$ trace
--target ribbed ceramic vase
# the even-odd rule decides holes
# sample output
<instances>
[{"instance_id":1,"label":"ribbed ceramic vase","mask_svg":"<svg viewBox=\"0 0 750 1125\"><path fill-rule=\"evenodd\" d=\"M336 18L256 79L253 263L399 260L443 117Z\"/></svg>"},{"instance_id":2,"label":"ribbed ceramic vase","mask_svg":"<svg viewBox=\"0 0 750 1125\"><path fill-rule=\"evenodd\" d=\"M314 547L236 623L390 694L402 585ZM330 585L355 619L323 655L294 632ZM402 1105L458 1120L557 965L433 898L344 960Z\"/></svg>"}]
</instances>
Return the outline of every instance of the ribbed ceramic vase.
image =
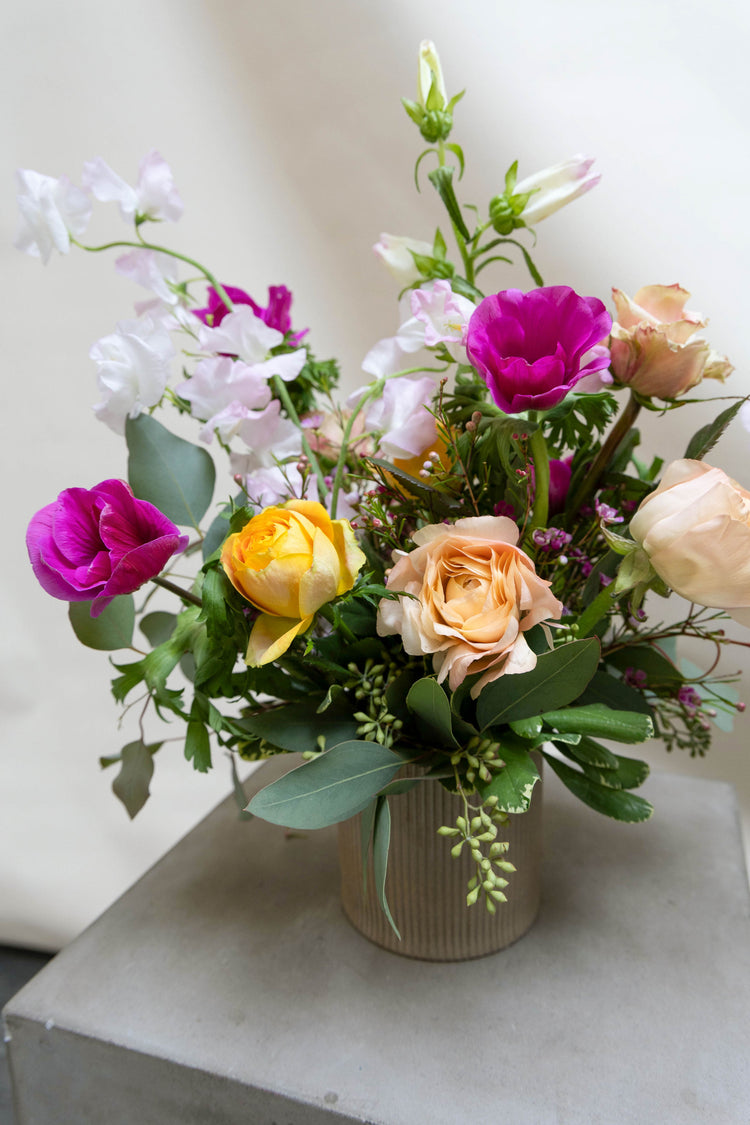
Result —
<instances>
[{"instance_id":1,"label":"ribbed ceramic vase","mask_svg":"<svg viewBox=\"0 0 750 1125\"><path fill-rule=\"evenodd\" d=\"M339 850L342 880L342 903L345 915L362 935L379 946L408 957L432 961L461 961L480 957L497 952L519 939L532 925L539 911L542 850L542 780L536 784L530 809L525 814L511 816L507 824L499 829L498 839L510 842L507 858L518 870L508 876L507 903L498 903L494 916L487 911L482 900L473 906L466 906L467 883L477 870L466 847L458 859L451 855L452 840L436 834L441 825L452 825L463 812L463 803L436 781L422 781L406 793L390 799L391 837L386 884L387 902L401 934L400 942L385 918L376 896L370 861L366 893L363 885L360 816L339 825Z\"/></svg>"}]
</instances>

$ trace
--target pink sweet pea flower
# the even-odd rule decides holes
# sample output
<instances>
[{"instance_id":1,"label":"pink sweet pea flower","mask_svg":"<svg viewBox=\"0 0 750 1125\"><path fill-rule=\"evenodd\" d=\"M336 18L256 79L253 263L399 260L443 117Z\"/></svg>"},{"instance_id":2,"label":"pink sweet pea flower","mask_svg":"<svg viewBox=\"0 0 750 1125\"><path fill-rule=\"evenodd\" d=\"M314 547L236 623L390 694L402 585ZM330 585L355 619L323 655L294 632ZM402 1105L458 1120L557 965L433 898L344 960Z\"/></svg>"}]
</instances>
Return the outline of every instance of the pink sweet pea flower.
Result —
<instances>
[{"instance_id":1,"label":"pink sweet pea flower","mask_svg":"<svg viewBox=\"0 0 750 1125\"><path fill-rule=\"evenodd\" d=\"M170 558L187 547L188 538L152 504L136 498L128 485L120 479L102 481L92 489L72 488L64 490L55 501L39 511L30 521L26 541L32 568L42 587L54 597L71 602L92 601L91 616L96 618L116 596L131 593L160 573Z\"/></svg>"},{"instance_id":2,"label":"pink sweet pea flower","mask_svg":"<svg viewBox=\"0 0 750 1125\"><path fill-rule=\"evenodd\" d=\"M505 413L512 414L531 409L549 409L561 402L580 380L602 370L609 363L609 352L598 343L610 332L611 319L602 302L593 297L582 297L566 286L540 287L527 294L513 288L485 298L471 317L466 338L467 353L471 362L486 381L495 402Z\"/></svg>"}]
</instances>

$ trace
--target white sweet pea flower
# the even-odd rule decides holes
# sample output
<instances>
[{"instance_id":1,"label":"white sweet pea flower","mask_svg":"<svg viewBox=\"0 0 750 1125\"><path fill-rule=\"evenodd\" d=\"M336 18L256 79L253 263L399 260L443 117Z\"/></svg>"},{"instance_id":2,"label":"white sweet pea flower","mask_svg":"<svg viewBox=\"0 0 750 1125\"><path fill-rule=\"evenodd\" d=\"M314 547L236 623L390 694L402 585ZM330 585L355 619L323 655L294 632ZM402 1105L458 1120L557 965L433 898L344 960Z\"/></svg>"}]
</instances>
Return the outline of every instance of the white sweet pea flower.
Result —
<instances>
[{"instance_id":1,"label":"white sweet pea flower","mask_svg":"<svg viewBox=\"0 0 750 1125\"><path fill-rule=\"evenodd\" d=\"M74 185L64 176L58 179L29 170L19 169L16 174L18 189L17 200L21 215L21 222L14 244L17 249L40 258L46 265L53 248L64 254L69 251L71 233L75 238L84 232L91 214L91 204L85 193Z\"/></svg>"},{"instance_id":2,"label":"white sweet pea flower","mask_svg":"<svg viewBox=\"0 0 750 1125\"><path fill-rule=\"evenodd\" d=\"M84 186L101 202L118 202L123 219L130 221L139 216L151 220L162 220L177 221L183 213L183 203L175 187L170 167L156 150L152 150L140 161L137 185L133 187L120 177L100 156L85 163L82 177Z\"/></svg>"},{"instance_id":3,"label":"white sweet pea flower","mask_svg":"<svg viewBox=\"0 0 750 1125\"><path fill-rule=\"evenodd\" d=\"M280 403L273 399L264 410L249 413L238 428L239 435L248 447L247 453L231 453L230 463L233 474L241 476L248 495L254 503L264 507L294 495L300 495L302 477L295 463L283 464L289 460L298 458L302 452L301 432L288 418L282 417Z\"/></svg>"},{"instance_id":4,"label":"white sweet pea flower","mask_svg":"<svg viewBox=\"0 0 750 1125\"><path fill-rule=\"evenodd\" d=\"M134 321L125 321L118 324L115 332L97 341L92 347L89 354L98 367L97 382L104 399L93 408L97 416L117 433L124 434L126 417L135 418L145 409L155 406L161 399L170 376L170 364L175 354L171 339L163 325L147 317Z\"/></svg>"},{"instance_id":5,"label":"white sweet pea flower","mask_svg":"<svg viewBox=\"0 0 750 1125\"><path fill-rule=\"evenodd\" d=\"M534 193L522 213L522 218L527 225L531 226L542 220L591 189L600 181L601 175L589 172L595 159L580 155L576 155L568 160L540 171L517 182L513 190L514 195L521 195L530 192Z\"/></svg>"},{"instance_id":6,"label":"white sweet pea flower","mask_svg":"<svg viewBox=\"0 0 750 1125\"><path fill-rule=\"evenodd\" d=\"M434 380L428 377L417 379L398 377L389 380L385 385L382 395L371 403L365 414L365 430L381 431L378 447L380 452L389 458L409 459L429 450L437 435L435 419L428 408L432 403L436 389Z\"/></svg>"},{"instance_id":7,"label":"white sweet pea flower","mask_svg":"<svg viewBox=\"0 0 750 1125\"><path fill-rule=\"evenodd\" d=\"M165 304L174 306L178 304L180 299L175 289L178 278L177 262L171 255L147 249L137 249L119 257L115 260L115 270L122 276L151 291Z\"/></svg>"},{"instance_id":8,"label":"white sweet pea flower","mask_svg":"<svg viewBox=\"0 0 750 1125\"><path fill-rule=\"evenodd\" d=\"M409 357L423 349L444 342L453 358L459 362L467 362L463 344L469 319L475 308L471 301L453 292L448 281L439 279L405 295L400 304L402 322L395 336L380 340L366 355L362 365L363 371L376 378L386 378L410 366Z\"/></svg>"},{"instance_id":9,"label":"white sweet pea flower","mask_svg":"<svg viewBox=\"0 0 750 1125\"><path fill-rule=\"evenodd\" d=\"M191 414L207 423L200 435L202 441L212 442L214 430L218 430L221 438L226 441L238 431L240 423L248 416L248 412L266 407L272 397L266 379L254 368L228 356L217 356L204 359L198 364L192 377L177 387L177 393L191 404Z\"/></svg>"},{"instance_id":10,"label":"white sweet pea flower","mask_svg":"<svg viewBox=\"0 0 750 1125\"><path fill-rule=\"evenodd\" d=\"M431 244L425 241L402 236L393 235L383 232L378 242L373 246L373 250L383 263L390 273L399 283L401 287L407 286L419 279L420 275L411 252L424 256L433 256L433 248Z\"/></svg>"},{"instance_id":11,"label":"white sweet pea flower","mask_svg":"<svg viewBox=\"0 0 750 1125\"><path fill-rule=\"evenodd\" d=\"M235 355L265 379L278 375L284 381L290 381L297 377L307 361L307 354L304 348L277 356L269 356L270 350L283 342L284 336L280 331L269 326L246 305L241 305L225 316L218 327L214 328L203 325L199 331L199 340L202 350L215 353Z\"/></svg>"}]
</instances>

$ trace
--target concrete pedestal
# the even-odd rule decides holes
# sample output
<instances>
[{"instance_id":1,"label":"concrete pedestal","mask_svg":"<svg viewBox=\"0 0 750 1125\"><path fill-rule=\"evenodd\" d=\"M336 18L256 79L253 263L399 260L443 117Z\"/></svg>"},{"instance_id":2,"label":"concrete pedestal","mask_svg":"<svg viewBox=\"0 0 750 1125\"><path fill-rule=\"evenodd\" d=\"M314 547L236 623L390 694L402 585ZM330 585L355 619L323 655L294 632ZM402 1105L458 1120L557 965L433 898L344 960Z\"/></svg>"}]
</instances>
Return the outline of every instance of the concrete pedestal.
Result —
<instances>
[{"instance_id":1,"label":"concrete pedestal","mask_svg":"<svg viewBox=\"0 0 750 1125\"><path fill-rule=\"evenodd\" d=\"M470 963L432 964L408 960L370 945L347 924L339 906L335 830L290 836L260 821L238 822L233 801L225 802L14 998L5 1013L18 1125L333 1125L340 1121L382 1125L461 1125L472 1122L554 1125L677 1123L746 1125L750 1117L750 904L733 792L726 784L657 774L644 789L657 811L648 825L622 826L585 809L551 777L545 796L546 842L545 884L539 921L520 942L496 955ZM265 784L289 765L276 760L260 771Z\"/></svg>"}]
</instances>

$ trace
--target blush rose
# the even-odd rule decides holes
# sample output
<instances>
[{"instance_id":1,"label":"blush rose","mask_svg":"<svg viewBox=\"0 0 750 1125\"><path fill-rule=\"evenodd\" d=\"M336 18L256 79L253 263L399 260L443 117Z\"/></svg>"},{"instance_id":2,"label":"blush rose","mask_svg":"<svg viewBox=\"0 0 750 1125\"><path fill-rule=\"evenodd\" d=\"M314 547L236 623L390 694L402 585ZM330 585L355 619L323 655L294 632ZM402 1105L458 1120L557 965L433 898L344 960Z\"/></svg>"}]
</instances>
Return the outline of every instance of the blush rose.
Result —
<instances>
[{"instance_id":1,"label":"blush rose","mask_svg":"<svg viewBox=\"0 0 750 1125\"><path fill-rule=\"evenodd\" d=\"M396 551L387 589L413 596L379 602L378 635L400 634L407 654L432 656L439 683L446 679L454 691L468 674L485 673L471 691L475 698L484 686L503 675L526 672L535 667L537 658L523 635L539 622L561 618L563 605L550 593L550 583L538 577L531 559L517 546L519 530L512 520L504 516L483 516L457 520L454 525L437 524L423 527L412 536L417 548L408 554Z\"/></svg>"},{"instance_id":2,"label":"blush rose","mask_svg":"<svg viewBox=\"0 0 750 1125\"><path fill-rule=\"evenodd\" d=\"M723 609L739 623L750 626L750 493L722 471L700 461L681 459L668 466L657 489L644 499L630 524L630 534L645 552L658 576L678 594L700 605Z\"/></svg>"}]
</instances>

